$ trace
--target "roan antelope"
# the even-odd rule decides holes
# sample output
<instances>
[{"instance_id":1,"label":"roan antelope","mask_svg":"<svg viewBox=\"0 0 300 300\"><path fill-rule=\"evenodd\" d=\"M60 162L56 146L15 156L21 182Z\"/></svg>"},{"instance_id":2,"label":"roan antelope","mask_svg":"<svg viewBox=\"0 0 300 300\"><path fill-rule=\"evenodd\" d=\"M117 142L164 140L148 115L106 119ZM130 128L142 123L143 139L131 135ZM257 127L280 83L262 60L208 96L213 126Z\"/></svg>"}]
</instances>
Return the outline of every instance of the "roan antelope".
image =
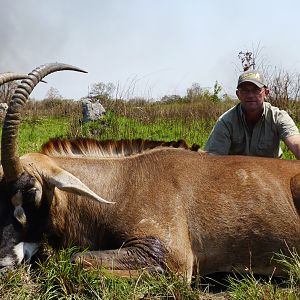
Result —
<instances>
[{"instance_id":1,"label":"roan antelope","mask_svg":"<svg viewBox=\"0 0 300 300\"><path fill-rule=\"evenodd\" d=\"M228 156L212 156L202 152L194 152L186 149L162 146L142 151L144 142L108 142L104 144L91 140L50 140L39 153L29 153L19 158L17 150L17 136L22 108L34 86L47 74L60 70L83 71L65 64L48 64L34 70L21 82L12 99L3 125L2 144L2 161L3 172L0 188L0 267L12 267L31 257L37 250L44 233L53 246L59 248L74 244L84 248L88 247L90 251L76 254L73 259L82 263L84 267L102 266L121 274L141 269L163 272L169 270L183 274L189 281L195 269L202 274L236 271L244 272L247 268L258 274L273 274L275 262L270 260L274 252L282 251L287 252L287 246L300 250L300 162L256 157ZM280 274L281 270L277 268L275 273Z\"/></svg>"}]
</instances>

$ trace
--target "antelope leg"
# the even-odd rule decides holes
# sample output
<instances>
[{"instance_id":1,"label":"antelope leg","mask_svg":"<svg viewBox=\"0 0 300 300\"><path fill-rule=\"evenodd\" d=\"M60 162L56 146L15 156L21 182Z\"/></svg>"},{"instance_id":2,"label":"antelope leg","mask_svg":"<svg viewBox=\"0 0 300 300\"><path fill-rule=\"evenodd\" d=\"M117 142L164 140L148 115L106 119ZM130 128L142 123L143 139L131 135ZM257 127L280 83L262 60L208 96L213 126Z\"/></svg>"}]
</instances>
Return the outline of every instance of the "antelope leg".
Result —
<instances>
[{"instance_id":1,"label":"antelope leg","mask_svg":"<svg viewBox=\"0 0 300 300\"><path fill-rule=\"evenodd\" d=\"M128 276L135 275L136 271L145 270L149 272L158 272L162 273L166 269L165 260L165 251L160 241L154 238L144 238L140 239L134 239L127 242L120 249L116 249L99 251L88 251L75 254L72 259L75 262L79 262L85 268L102 267L112 271L114 273L123 276Z\"/></svg>"}]
</instances>

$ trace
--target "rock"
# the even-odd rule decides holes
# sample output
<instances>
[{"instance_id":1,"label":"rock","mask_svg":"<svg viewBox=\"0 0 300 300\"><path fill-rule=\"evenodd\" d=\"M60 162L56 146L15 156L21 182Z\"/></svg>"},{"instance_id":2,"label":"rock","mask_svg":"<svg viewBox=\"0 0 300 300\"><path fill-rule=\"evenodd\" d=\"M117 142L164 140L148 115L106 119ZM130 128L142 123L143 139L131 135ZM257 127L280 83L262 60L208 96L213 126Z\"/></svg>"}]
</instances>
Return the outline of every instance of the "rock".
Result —
<instances>
[{"instance_id":1,"label":"rock","mask_svg":"<svg viewBox=\"0 0 300 300\"><path fill-rule=\"evenodd\" d=\"M104 115L106 113L105 109L101 104L99 100L97 100L94 102L90 99L88 98L86 98L82 100L82 105L83 117L82 122L84 123L101 119Z\"/></svg>"}]
</instances>

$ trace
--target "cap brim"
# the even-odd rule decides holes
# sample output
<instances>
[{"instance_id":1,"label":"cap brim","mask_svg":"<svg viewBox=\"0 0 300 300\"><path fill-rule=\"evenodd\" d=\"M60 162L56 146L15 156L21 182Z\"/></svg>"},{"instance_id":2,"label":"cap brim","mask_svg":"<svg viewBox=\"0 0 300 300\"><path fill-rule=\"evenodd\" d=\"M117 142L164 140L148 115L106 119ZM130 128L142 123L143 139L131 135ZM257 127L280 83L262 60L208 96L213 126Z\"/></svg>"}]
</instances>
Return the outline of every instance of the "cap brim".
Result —
<instances>
[{"instance_id":1,"label":"cap brim","mask_svg":"<svg viewBox=\"0 0 300 300\"><path fill-rule=\"evenodd\" d=\"M258 87L261 88L265 86L265 85L254 80L248 79L247 80L243 80L243 81L239 83L237 87L239 87L242 83L246 82L250 82L254 84Z\"/></svg>"}]
</instances>

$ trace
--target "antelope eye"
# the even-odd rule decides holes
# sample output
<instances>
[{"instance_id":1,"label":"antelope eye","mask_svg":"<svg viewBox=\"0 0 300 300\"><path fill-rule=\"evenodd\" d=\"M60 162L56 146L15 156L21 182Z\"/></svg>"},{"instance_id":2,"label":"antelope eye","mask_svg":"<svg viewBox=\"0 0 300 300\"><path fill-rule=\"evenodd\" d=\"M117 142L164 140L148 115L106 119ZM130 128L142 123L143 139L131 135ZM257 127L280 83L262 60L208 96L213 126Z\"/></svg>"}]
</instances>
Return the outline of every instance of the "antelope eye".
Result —
<instances>
[{"instance_id":1,"label":"antelope eye","mask_svg":"<svg viewBox=\"0 0 300 300\"><path fill-rule=\"evenodd\" d=\"M27 190L24 190L22 193L22 197L23 201L22 202L24 207L35 203L35 199L37 194L37 188L35 187L33 187Z\"/></svg>"},{"instance_id":2,"label":"antelope eye","mask_svg":"<svg viewBox=\"0 0 300 300\"><path fill-rule=\"evenodd\" d=\"M30 188L30 189L26 191L26 193L35 194L37 190L37 188L35 187L34 187Z\"/></svg>"}]
</instances>

